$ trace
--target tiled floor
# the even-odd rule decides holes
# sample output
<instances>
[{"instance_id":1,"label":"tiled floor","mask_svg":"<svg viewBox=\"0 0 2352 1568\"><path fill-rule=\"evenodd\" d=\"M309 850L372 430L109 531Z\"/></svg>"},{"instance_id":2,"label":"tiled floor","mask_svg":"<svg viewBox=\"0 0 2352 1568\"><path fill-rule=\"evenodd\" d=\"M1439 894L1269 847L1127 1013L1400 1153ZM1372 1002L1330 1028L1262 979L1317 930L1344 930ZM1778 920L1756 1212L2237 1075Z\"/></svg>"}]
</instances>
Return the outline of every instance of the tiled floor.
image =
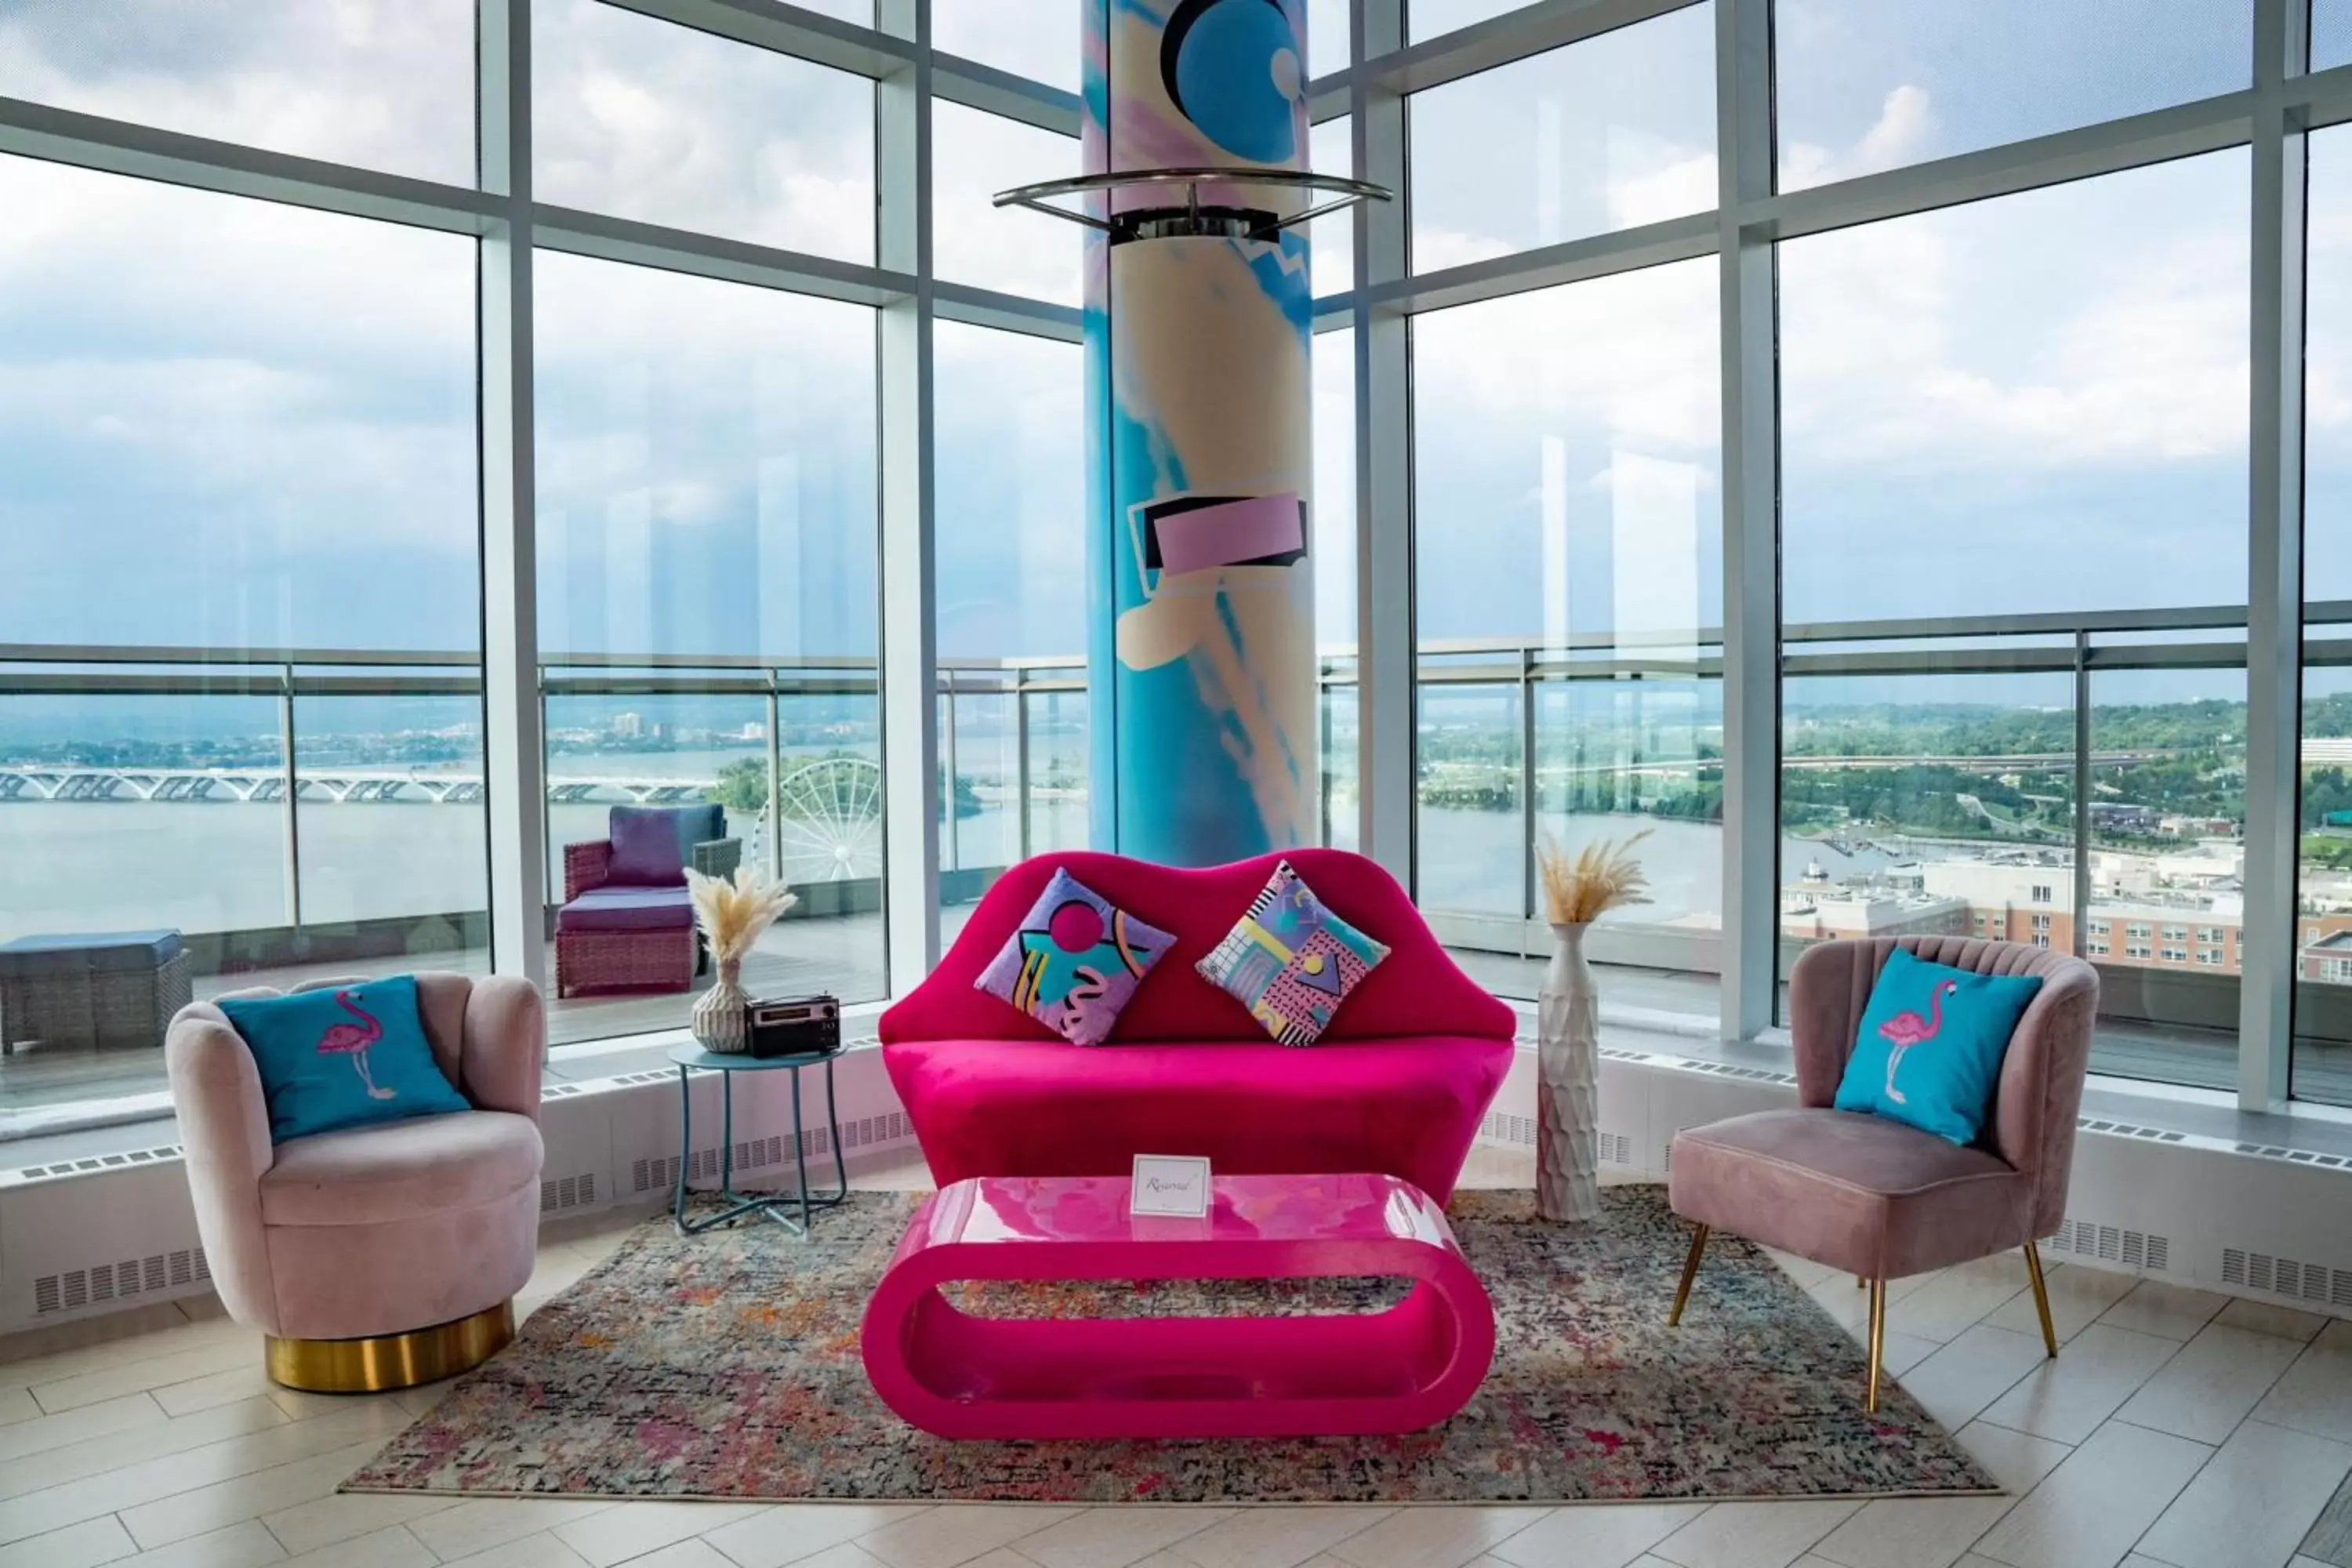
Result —
<instances>
[{"instance_id":1,"label":"tiled floor","mask_svg":"<svg viewBox=\"0 0 2352 1568\"><path fill-rule=\"evenodd\" d=\"M290 1562L332 1568L395 1568L459 1563L483 1568L2352 1568L2352 1530L2322 1530L2331 1558L2294 1555L2352 1465L2352 1324L2060 1265L2050 1276L2064 1353L2043 1361L2020 1261L2011 1258L1899 1283L1889 1305L1890 1365L2016 1495L2003 1498L1395 1510L1379 1508L1099 1509L482 1500L334 1495L333 1487L441 1390L338 1400L275 1389L263 1378L254 1335L167 1304L104 1321L104 1342L0 1341L0 1568L249 1568ZM532 1309L599 1261L628 1222L551 1233L520 1308ZM1850 1279L1790 1259L1790 1274L1849 1329L1861 1324L1864 1299ZM1525 1158L1480 1150L1469 1173L1474 1184L1525 1184ZM900 1167L860 1177L866 1186L919 1185L921 1172Z\"/></svg>"}]
</instances>

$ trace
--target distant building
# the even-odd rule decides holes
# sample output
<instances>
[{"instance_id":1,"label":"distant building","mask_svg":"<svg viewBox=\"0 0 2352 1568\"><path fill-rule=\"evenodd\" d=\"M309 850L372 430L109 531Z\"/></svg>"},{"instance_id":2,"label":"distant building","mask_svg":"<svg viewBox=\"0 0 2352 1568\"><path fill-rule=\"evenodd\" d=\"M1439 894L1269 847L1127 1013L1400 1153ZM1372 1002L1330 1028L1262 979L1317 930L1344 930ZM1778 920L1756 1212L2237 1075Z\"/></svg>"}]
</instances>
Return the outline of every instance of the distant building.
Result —
<instances>
[{"instance_id":1,"label":"distant building","mask_svg":"<svg viewBox=\"0 0 2352 1568\"><path fill-rule=\"evenodd\" d=\"M633 711L618 714L612 720L611 731L616 737L626 739L640 739L644 733L644 721L641 715Z\"/></svg>"},{"instance_id":2,"label":"distant building","mask_svg":"<svg viewBox=\"0 0 2352 1568\"><path fill-rule=\"evenodd\" d=\"M2298 976L2305 981L2352 985L2352 929L2336 931L2309 942L2301 950Z\"/></svg>"},{"instance_id":3,"label":"distant building","mask_svg":"<svg viewBox=\"0 0 2352 1568\"><path fill-rule=\"evenodd\" d=\"M2143 805L2111 802L2092 802L2089 806L2090 819L2094 831L2145 837L2155 836L2160 832L2163 821L2161 814L2154 808Z\"/></svg>"},{"instance_id":4,"label":"distant building","mask_svg":"<svg viewBox=\"0 0 2352 1568\"><path fill-rule=\"evenodd\" d=\"M1801 885L1783 890L1780 928L1784 938L1801 941L1911 935L1966 933L1969 910L1963 900L1938 898L1885 886L1845 886L1834 888Z\"/></svg>"}]
</instances>

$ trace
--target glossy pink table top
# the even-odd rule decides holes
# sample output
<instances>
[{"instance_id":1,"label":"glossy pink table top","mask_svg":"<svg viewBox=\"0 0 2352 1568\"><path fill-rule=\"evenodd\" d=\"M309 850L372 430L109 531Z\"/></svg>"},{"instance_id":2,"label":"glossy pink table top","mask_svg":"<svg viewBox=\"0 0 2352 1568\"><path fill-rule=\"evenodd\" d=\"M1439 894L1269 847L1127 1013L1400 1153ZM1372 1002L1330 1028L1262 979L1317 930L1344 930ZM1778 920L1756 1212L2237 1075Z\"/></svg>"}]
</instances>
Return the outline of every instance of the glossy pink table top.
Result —
<instances>
[{"instance_id":1,"label":"glossy pink table top","mask_svg":"<svg viewBox=\"0 0 2352 1568\"><path fill-rule=\"evenodd\" d=\"M911 1247L1057 1243L1139 1248L1145 1255L1167 1249L1246 1250L1277 1244L1416 1244L1452 1249L1453 1238L1441 1209L1417 1188L1394 1177L1372 1174L1234 1175L1213 1177L1212 1210L1206 1217L1131 1216L1128 1212L1129 1182L1128 1177L980 1177L953 1184L939 1192L908 1239ZM1197 1275L1204 1259L1196 1251L1183 1261L1184 1273Z\"/></svg>"},{"instance_id":2,"label":"glossy pink table top","mask_svg":"<svg viewBox=\"0 0 2352 1568\"><path fill-rule=\"evenodd\" d=\"M949 1184L915 1215L867 1308L862 1338L867 1373L886 1403L915 1425L947 1437L1074 1437L1305 1435L1413 1431L1446 1419L1475 1392L1493 1356L1492 1308L1436 1205L1410 1183L1381 1174L1218 1176L1208 1216L1129 1216L1128 1177L974 1178ZM1378 1311L1218 1317L985 1317L960 1311L939 1289L955 1281L1118 1280L1311 1278L1396 1277L1412 1282L1398 1304Z\"/></svg>"}]
</instances>

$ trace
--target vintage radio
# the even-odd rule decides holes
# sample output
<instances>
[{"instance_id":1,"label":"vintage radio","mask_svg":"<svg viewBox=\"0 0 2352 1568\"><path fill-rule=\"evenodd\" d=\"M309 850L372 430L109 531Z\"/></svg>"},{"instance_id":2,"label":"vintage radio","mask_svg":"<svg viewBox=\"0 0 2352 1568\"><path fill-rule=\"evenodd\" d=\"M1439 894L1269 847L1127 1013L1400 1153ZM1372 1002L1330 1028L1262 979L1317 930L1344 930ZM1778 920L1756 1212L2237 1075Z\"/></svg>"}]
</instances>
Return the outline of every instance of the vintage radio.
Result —
<instances>
[{"instance_id":1,"label":"vintage radio","mask_svg":"<svg viewBox=\"0 0 2352 1568\"><path fill-rule=\"evenodd\" d=\"M839 1001L828 994L804 996L750 1001L746 1014L749 1055L761 1058L801 1055L832 1055L841 1048Z\"/></svg>"}]
</instances>

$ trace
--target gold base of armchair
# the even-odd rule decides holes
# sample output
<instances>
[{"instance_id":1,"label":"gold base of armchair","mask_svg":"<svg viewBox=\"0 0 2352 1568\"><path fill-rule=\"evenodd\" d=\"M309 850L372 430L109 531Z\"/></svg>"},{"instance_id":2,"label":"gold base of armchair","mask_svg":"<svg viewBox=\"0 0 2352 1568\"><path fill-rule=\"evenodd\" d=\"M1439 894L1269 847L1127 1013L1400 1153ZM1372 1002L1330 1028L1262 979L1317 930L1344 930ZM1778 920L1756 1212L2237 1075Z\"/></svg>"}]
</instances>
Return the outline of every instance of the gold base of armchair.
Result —
<instances>
[{"instance_id":1,"label":"gold base of armchair","mask_svg":"<svg viewBox=\"0 0 2352 1568\"><path fill-rule=\"evenodd\" d=\"M375 1393L403 1389L452 1376L481 1363L510 1342L515 1329L511 1300L463 1319L426 1328L380 1336L327 1340L266 1338L266 1369L270 1379L285 1387L317 1393Z\"/></svg>"}]
</instances>

